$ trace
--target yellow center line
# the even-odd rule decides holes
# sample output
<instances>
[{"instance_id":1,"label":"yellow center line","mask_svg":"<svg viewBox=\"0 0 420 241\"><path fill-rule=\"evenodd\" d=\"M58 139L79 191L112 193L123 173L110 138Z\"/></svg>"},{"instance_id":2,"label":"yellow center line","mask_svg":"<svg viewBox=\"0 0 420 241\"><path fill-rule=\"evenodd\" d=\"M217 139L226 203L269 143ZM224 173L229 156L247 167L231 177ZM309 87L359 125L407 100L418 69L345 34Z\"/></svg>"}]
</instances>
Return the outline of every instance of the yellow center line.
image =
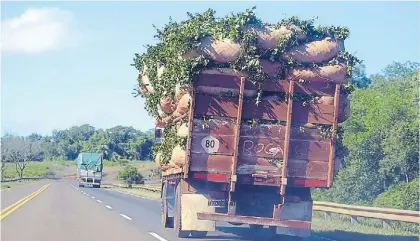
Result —
<instances>
[{"instance_id":1,"label":"yellow center line","mask_svg":"<svg viewBox=\"0 0 420 241\"><path fill-rule=\"evenodd\" d=\"M36 191L18 201L2 210L1 211L1 215L0 220L2 220L20 207L40 193L46 189L51 184L47 184L45 185Z\"/></svg>"}]
</instances>

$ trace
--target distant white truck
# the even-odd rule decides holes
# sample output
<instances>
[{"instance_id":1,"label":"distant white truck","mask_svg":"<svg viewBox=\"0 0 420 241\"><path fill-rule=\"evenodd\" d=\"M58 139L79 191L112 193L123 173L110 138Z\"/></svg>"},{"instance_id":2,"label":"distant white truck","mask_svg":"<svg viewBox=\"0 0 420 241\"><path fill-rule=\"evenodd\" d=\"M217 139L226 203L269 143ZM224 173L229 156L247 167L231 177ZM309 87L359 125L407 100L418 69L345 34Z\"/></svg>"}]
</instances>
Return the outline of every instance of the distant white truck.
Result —
<instances>
[{"instance_id":1,"label":"distant white truck","mask_svg":"<svg viewBox=\"0 0 420 241\"><path fill-rule=\"evenodd\" d=\"M77 164L77 179L80 187L95 187L100 188L102 178L103 162L103 158L102 154L98 153L93 153L83 152L78 155L76 160Z\"/></svg>"}]
</instances>

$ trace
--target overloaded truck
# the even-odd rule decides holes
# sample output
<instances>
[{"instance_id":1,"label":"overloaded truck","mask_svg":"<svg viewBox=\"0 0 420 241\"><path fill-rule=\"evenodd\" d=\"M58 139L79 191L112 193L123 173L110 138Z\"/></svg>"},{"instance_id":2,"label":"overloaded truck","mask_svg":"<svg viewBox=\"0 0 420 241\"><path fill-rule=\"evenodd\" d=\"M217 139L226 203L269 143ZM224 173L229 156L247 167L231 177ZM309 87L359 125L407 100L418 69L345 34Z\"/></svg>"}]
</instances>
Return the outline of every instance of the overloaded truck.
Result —
<instances>
[{"instance_id":1,"label":"overloaded truck","mask_svg":"<svg viewBox=\"0 0 420 241\"><path fill-rule=\"evenodd\" d=\"M210 231L215 231L217 221L226 222L235 225L247 224L258 235L264 226L268 226L271 234L297 240L309 236L311 231L312 209L311 188L330 188L341 162L335 154L338 124L349 117L348 81L354 58L344 51L343 41L348 29L339 27L317 28L310 22L300 22L294 18L279 25L264 25L250 11L223 19L214 18L212 11L199 15L190 15L190 19L179 24L172 23L159 32L161 43L148 49L147 53L137 57L135 66L138 70L139 93L146 98L146 108L156 119L154 154L156 162L162 170L162 225L175 230L177 237L203 237ZM236 30L243 39L228 39ZM186 47L175 40L181 39L193 42ZM217 30L207 30L205 26L216 26L224 26ZM232 30L229 24L237 23Z\"/></svg>"},{"instance_id":2,"label":"overloaded truck","mask_svg":"<svg viewBox=\"0 0 420 241\"><path fill-rule=\"evenodd\" d=\"M100 188L102 178L103 164L103 157L101 153L93 153L83 152L78 155L76 160L77 164L77 178L79 187L95 187Z\"/></svg>"}]
</instances>

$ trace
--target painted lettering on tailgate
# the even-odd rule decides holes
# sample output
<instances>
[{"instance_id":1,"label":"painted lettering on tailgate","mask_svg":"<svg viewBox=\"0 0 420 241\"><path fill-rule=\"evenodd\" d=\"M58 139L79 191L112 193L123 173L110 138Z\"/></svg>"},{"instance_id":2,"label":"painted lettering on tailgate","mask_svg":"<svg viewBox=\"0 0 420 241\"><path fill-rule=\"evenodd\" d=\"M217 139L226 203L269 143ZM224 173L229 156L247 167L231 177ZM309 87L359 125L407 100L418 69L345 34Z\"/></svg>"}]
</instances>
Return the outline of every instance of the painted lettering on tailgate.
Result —
<instances>
[{"instance_id":1,"label":"painted lettering on tailgate","mask_svg":"<svg viewBox=\"0 0 420 241\"><path fill-rule=\"evenodd\" d=\"M210 154L215 153L219 150L219 144L220 144L218 139L210 135L208 135L202 139L201 144L202 148L208 153Z\"/></svg>"}]
</instances>

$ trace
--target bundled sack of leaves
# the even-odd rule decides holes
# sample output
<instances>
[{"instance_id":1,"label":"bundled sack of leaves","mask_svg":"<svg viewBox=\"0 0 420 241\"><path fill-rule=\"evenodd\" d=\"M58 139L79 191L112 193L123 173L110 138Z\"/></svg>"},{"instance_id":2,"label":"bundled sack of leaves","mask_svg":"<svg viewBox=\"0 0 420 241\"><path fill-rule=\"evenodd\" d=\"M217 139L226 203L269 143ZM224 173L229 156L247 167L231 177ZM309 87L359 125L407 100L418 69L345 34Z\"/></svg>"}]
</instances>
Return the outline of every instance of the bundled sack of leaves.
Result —
<instances>
[{"instance_id":1,"label":"bundled sack of leaves","mask_svg":"<svg viewBox=\"0 0 420 241\"><path fill-rule=\"evenodd\" d=\"M149 114L156 119L155 124L159 127L177 126L170 132L177 138L181 138L176 133L188 113L191 98L190 93L193 77L202 73L216 73L226 75L239 75L246 76L248 80L256 84L274 80L287 80L314 82L333 82L346 85L351 74L352 68L359 60L344 50L344 41L349 35L349 30L345 27L330 26L326 27L314 25L314 20L301 20L296 17L282 20L276 24L265 23L256 16L253 8L241 13L219 18L215 16L215 11L210 9L201 14L188 14L190 19L180 22L175 22L170 19L169 23L161 30L157 29L156 37L160 40L155 46L147 46L147 50L143 55L135 54L134 65L138 71L138 94L146 99L145 107ZM232 89L223 89L216 87L202 87L196 91L209 94L215 94L228 93L237 94L238 90ZM248 90L243 94L248 98L254 98L257 103L263 98L259 91ZM173 140L169 150L174 150L171 156L178 155L183 145ZM159 161L168 164L170 157L160 154Z\"/></svg>"}]
</instances>

